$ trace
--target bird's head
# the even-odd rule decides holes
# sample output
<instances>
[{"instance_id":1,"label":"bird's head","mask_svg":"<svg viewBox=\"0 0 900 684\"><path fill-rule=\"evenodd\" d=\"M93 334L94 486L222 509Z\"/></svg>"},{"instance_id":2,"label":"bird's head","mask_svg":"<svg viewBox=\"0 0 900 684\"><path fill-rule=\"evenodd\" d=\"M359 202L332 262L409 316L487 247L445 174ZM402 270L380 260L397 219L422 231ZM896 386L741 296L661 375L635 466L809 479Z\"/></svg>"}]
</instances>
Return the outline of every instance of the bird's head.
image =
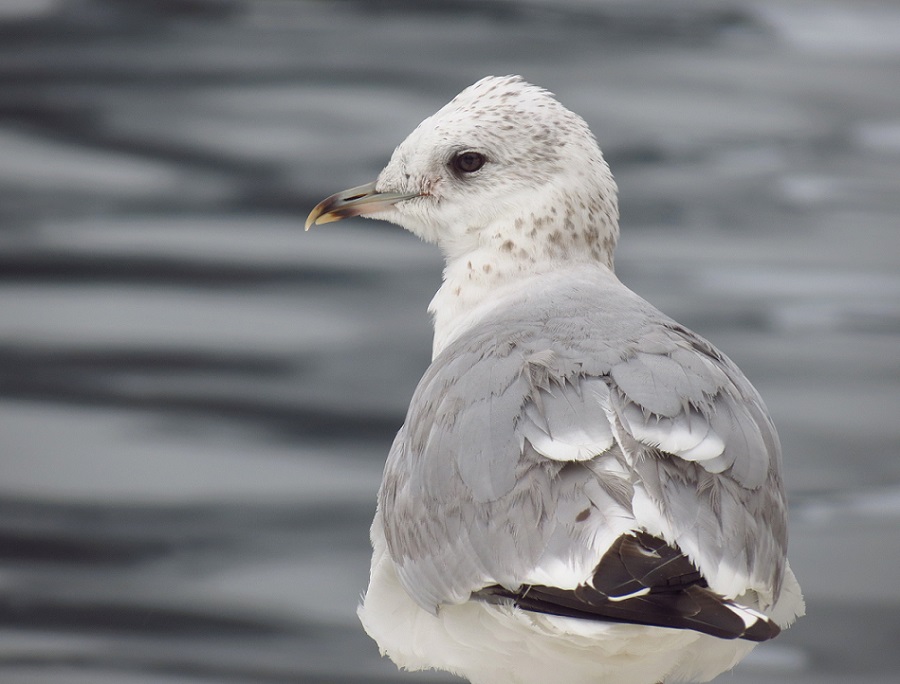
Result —
<instances>
[{"instance_id":1,"label":"bird's head","mask_svg":"<svg viewBox=\"0 0 900 684\"><path fill-rule=\"evenodd\" d=\"M540 249L592 252L610 264L618 229L616 186L594 137L583 119L561 105L550 93L515 76L485 78L467 88L436 113L423 121L395 150L389 162L374 182L333 195L312 209L306 227L357 215L390 221L439 246L451 258L491 242L508 243L522 232L519 248L529 240Z\"/></svg>"}]
</instances>

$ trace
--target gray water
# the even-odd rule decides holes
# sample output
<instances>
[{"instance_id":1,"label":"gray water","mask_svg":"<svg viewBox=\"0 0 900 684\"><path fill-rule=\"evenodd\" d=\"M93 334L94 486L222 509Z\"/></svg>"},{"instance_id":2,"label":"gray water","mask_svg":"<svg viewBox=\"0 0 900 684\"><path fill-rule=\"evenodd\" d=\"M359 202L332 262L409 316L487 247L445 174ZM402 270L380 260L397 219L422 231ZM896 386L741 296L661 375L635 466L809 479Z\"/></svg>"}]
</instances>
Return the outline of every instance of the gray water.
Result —
<instances>
[{"instance_id":1,"label":"gray water","mask_svg":"<svg viewBox=\"0 0 900 684\"><path fill-rule=\"evenodd\" d=\"M382 463L431 348L427 304L440 279L440 256L397 228L356 220L302 233L304 215L324 195L373 179L395 146L419 121L483 74L518 73L550 89L592 125L621 186L623 235L616 265L626 284L724 349L760 388L781 431L792 507L790 556L808 598L809 615L773 643L764 645L722 682L808 684L896 682L900 652L900 4L859 0L528 1L0 0L0 682L14 684L240 684L456 681L439 674L399 674L364 635L353 612L368 575L367 533Z\"/></svg>"}]
</instances>

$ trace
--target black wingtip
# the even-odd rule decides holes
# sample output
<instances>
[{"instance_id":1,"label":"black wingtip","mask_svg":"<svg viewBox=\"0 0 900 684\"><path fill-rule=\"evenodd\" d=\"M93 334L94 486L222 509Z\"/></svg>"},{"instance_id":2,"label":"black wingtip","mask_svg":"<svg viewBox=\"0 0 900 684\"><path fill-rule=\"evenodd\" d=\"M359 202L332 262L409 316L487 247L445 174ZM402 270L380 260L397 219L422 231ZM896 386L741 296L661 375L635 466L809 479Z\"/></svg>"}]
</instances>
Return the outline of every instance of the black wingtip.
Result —
<instances>
[{"instance_id":1,"label":"black wingtip","mask_svg":"<svg viewBox=\"0 0 900 684\"><path fill-rule=\"evenodd\" d=\"M571 590L539 585L527 585L514 592L497 585L484 588L473 597L492 602L510 600L521 609L565 617L692 630L724 639L742 639L759 642L773 638L780 633L780 628L764 615L718 595L707 587L707 583L690 561L678 548L644 532L624 535L613 543L596 568L590 582Z\"/></svg>"},{"instance_id":2,"label":"black wingtip","mask_svg":"<svg viewBox=\"0 0 900 684\"><path fill-rule=\"evenodd\" d=\"M761 642L769 640L779 635L782 629L768 618L758 618L756 622L749 626L739 638L746 640L757 642Z\"/></svg>"}]
</instances>

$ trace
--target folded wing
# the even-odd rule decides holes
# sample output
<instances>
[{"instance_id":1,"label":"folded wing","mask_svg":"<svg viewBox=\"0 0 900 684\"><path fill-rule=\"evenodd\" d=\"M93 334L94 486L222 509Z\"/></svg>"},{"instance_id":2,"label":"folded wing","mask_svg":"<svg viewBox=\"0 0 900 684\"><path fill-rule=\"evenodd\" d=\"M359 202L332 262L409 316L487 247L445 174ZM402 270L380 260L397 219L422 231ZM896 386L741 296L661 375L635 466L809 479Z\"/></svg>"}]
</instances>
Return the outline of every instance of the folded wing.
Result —
<instances>
[{"instance_id":1,"label":"folded wing","mask_svg":"<svg viewBox=\"0 0 900 684\"><path fill-rule=\"evenodd\" d=\"M554 305L552 316L508 307L510 316L476 326L439 356L422 379L389 458L379 500L388 547L406 591L423 607L436 613L441 604L477 599L513 601L523 609L578 617L693 629L725 638L766 639L778 632L775 624L733 599L746 594L763 609L778 598L786 541L778 439L757 393L736 367L709 344L652 309L631 293L602 293L609 307L637 307L634 326L622 325L621 312L611 311L619 326L608 334L585 338L584 329L606 330L606 320L592 320L595 293L587 292L585 302L572 304L568 318Z\"/></svg>"}]
</instances>

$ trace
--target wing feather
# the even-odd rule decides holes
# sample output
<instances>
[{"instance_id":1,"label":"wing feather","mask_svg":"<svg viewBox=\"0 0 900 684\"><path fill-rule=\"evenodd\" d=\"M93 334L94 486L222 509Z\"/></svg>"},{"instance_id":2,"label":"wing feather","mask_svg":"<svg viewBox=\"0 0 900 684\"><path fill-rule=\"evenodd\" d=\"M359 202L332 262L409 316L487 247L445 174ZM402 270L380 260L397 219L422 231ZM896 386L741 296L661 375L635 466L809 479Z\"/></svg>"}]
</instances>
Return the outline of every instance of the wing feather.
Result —
<instances>
[{"instance_id":1,"label":"wing feather","mask_svg":"<svg viewBox=\"0 0 900 684\"><path fill-rule=\"evenodd\" d=\"M555 295L550 287L540 306L529 298L504 302L504 308L464 333L435 359L416 390L409 412L388 459L379 500L387 543L404 587L419 604L434 612L443 603L457 603L492 585L513 593L530 584L571 592L592 576L599 561L620 537L645 530L682 551L715 593L732 597L755 590L763 607L772 603L780 590L786 541L778 439L760 398L738 369L706 341L668 319L617 282L586 280Z\"/></svg>"},{"instance_id":2,"label":"wing feather","mask_svg":"<svg viewBox=\"0 0 900 684\"><path fill-rule=\"evenodd\" d=\"M506 598L522 609L569 617L633 623L699 631L719 638L764 641L778 635L780 628L766 616L753 609L722 597L707 588L707 583L691 561L677 548L658 538L640 531L617 539L603 556L589 581L570 591L554 587L529 585L512 592L499 586L489 586L479 592L479 598L500 603Z\"/></svg>"}]
</instances>

